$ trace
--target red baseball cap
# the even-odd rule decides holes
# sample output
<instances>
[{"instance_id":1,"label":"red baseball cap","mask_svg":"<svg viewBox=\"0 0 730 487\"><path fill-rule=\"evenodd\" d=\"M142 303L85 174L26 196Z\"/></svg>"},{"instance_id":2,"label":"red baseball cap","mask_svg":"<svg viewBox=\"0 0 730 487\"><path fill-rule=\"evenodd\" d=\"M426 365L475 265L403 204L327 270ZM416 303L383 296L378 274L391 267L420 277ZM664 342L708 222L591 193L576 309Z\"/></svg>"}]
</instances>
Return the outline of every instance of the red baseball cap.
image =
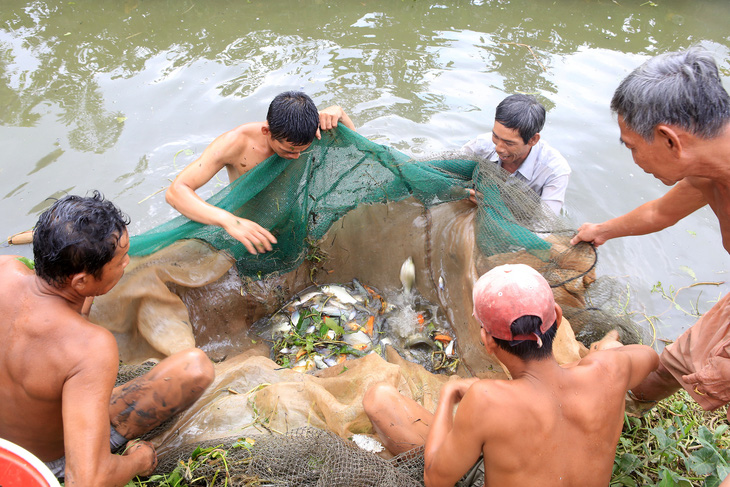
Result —
<instances>
[{"instance_id":1,"label":"red baseball cap","mask_svg":"<svg viewBox=\"0 0 730 487\"><path fill-rule=\"evenodd\" d=\"M496 267L480 277L473 289L474 315L493 337L509 341L522 340L542 341L536 334L513 336L510 326L518 318L529 315L538 317L543 321L540 330L541 334L548 330L556 320L555 302L551 288L543 276L531 267L523 264L509 264Z\"/></svg>"}]
</instances>

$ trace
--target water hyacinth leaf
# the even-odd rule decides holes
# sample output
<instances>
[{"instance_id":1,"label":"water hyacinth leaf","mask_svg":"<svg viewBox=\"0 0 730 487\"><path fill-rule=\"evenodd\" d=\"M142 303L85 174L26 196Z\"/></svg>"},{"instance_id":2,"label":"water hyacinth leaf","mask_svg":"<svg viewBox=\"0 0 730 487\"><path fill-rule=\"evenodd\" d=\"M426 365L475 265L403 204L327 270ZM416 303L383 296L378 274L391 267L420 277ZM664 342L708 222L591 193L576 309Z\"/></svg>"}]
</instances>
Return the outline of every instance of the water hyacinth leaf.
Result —
<instances>
[{"instance_id":1,"label":"water hyacinth leaf","mask_svg":"<svg viewBox=\"0 0 730 487\"><path fill-rule=\"evenodd\" d=\"M703 476L708 475L714 472L717 464L721 461L717 452L713 449L704 447L698 450L693 451L686 457L685 464L687 467L698 475Z\"/></svg>"},{"instance_id":2,"label":"water hyacinth leaf","mask_svg":"<svg viewBox=\"0 0 730 487\"><path fill-rule=\"evenodd\" d=\"M717 467L717 472L718 476L722 479L724 479L729 476L730 476L730 466L722 465L721 465Z\"/></svg>"},{"instance_id":3,"label":"water hyacinth leaf","mask_svg":"<svg viewBox=\"0 0 730 487\"><path fill-rule=\"evenodd\" d=\"M715 437L709 430L705 425L699 427L698 434L698 440L703 446L708 447L714 449L714 441Z\"/></svg>"},{"instance_id":4,"label":"water hyacinth leaf","mask_svg":"<svg viewBox=\"0 0 730 487\"><path fill-rule=\"evenodd\" d=\"M629 473L633 471L637 467L642 464L642 460L636 455L629 453L625 453L616 459L616 464L621 472Z\"/></svg>"},{"instance_id":5,"label":"water hyacinth leaf","mask_svg":"<svg viewBox=\"0 0 730 487\"><path fill-rule=\"evenodd\" d=\"M662 468L660 475L661 481L657 484L657 487L692 487L692 483L687 479L671 471L666 468Z\"/></svg>"},{"instance_id":6,"label":"water hyacinth leaf","mask_svg":"<svg viewBox=\"0 0 730 487\"><path fill-rule=\"evenodd\" d=\"M675 442L667 436L667 432L662 428L657 427L650 429L651 433L656 437L658 445L661 450L665 450L673 446Z\"/></svg>"}]
</instances>

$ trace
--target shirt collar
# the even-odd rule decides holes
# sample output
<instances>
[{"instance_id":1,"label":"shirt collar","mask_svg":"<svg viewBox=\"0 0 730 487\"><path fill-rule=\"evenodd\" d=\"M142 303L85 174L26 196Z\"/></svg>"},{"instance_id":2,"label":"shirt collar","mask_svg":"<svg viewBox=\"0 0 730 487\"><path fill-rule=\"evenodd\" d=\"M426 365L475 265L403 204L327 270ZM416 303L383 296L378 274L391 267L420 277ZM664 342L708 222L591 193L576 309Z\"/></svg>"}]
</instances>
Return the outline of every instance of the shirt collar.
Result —
<instances>
[{"instance_id":1,"label":"shirt collar","mask_svg":"<svg viewBox=\"0 0 730 487\"><path fill-rule=\"evenodd\" d=\"M539 152L538 147L540 140L536 145L532 147L527 157L523 162L518 168L516 172L518 172L525 178L529 181L531 181L536 167L537 153Z\"/></svg>"}]
</instances>

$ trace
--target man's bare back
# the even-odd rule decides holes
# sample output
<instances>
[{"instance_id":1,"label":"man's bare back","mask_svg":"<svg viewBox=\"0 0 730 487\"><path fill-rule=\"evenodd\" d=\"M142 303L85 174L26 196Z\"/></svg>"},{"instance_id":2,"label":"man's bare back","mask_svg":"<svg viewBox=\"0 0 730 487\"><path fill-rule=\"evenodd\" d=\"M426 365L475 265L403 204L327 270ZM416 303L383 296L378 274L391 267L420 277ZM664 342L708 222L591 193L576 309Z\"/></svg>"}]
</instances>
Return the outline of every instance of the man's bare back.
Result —
<instances>
[{"instance_id":1,"label":"man's bare back","mask_svg":"<svg viewBox=\"0 0 730 487\"><path fill-rule=\"evenodd\" d=\"M15 256L0 257L0 358L0 400L4 406L0 419L0 436L25 448L45 462L58 478L65 478L66 485L85 486L123 486L135 475L151 473L157 463L154 447L146 442L132 443L120 456L111 453L193 403L213 380L214 370L210 360L198 348L181 351L162 360L149 372L114 389L119 360L116 340L110 332L86 320L83 315L92 298L109 292L120 279L129 260L128 217L97 192L92 197L64 196L42 213L34 229L33 246L35 269L31 270Z\"/></svg>"},{"instance_id":2,"label":"man's bare back","mask_svg":"<svg viewBox=\"0 0 730 487\"><path fill-rule=\"evenodd\" d=\"M94 376L107 376L106 395L110 395L116 373L116 344L112 335L106 330L91 324L81 317L79 307L49 291L44 282L37 279L34 272L13 256L1 256L0 261L0 308L4 324L0 329L0 340L4 345L0 350L0 400L4 406L4 412L0 417L0 430L5 438L33 452L43 461L52 461L64 455L64 444L61 395L64 383L76 373L94 365Z\"/></svg>"},{"instance_id":3,"label":"man's bare back","mask_svg":"<svg viewBox=\"0 0 730 487\"><path fill-rule=\"evenodd\" d=\"M483 380L473 385L460 403L457 415L477 418L471 430L482 438L486 485L530 486L535 485L597 486L604 487L610 480L616 445L622 428L625 394L629 369L617 359L616 352L593 353L589 359L572 368L564 369L548 362L540 364L541 369L511 381L497 381Z\"/></svg>"},{"instance_id":4,"label":"man's bare back","mask_svg":"<svg viewBox=\"0 0 730 487\"><path fill-rule=\"evenodd\" d=\"M481 325L480 337L487 353L494 355L511 374L513 380L463 379L447 382L441 390L436 411L432 414L413 400L403 396L390 384L380 383L368 390L362 402L375 431L391 453L397 454L424 444L424 480L427 487L452 486L483 457L486 486L564 485L605 487L610 481L616 445L621 431L626 391L640 382L658 363L657 354L649 347L638 345L623 346L616 340L602 341L601 350L592 351L578 363L560 367L552 354L552 344L562 316L548 283L535 270L521 264L498 266L482 276L473 287L474 315Z\"/></svg>"}]
</instances>

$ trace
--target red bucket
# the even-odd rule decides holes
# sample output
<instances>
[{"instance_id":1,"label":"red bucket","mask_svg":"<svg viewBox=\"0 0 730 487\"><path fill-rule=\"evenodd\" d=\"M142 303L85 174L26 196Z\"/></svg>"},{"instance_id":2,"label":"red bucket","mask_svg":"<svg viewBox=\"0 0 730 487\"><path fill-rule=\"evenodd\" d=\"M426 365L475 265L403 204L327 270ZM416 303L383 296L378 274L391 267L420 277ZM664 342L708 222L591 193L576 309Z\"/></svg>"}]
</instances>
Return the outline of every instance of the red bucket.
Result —
<instances>
[{"instance_id":1,"label":"red bucket","mask_svg":"<svg viewBox=\"0 0 730 487\"><path fill-rule=\"evenodd\" d=\"M58 481L45 464L31 453L19 446L0 438L0 486L5 487L59 487L60 485Z\"/></svg>"}]
</instances>

